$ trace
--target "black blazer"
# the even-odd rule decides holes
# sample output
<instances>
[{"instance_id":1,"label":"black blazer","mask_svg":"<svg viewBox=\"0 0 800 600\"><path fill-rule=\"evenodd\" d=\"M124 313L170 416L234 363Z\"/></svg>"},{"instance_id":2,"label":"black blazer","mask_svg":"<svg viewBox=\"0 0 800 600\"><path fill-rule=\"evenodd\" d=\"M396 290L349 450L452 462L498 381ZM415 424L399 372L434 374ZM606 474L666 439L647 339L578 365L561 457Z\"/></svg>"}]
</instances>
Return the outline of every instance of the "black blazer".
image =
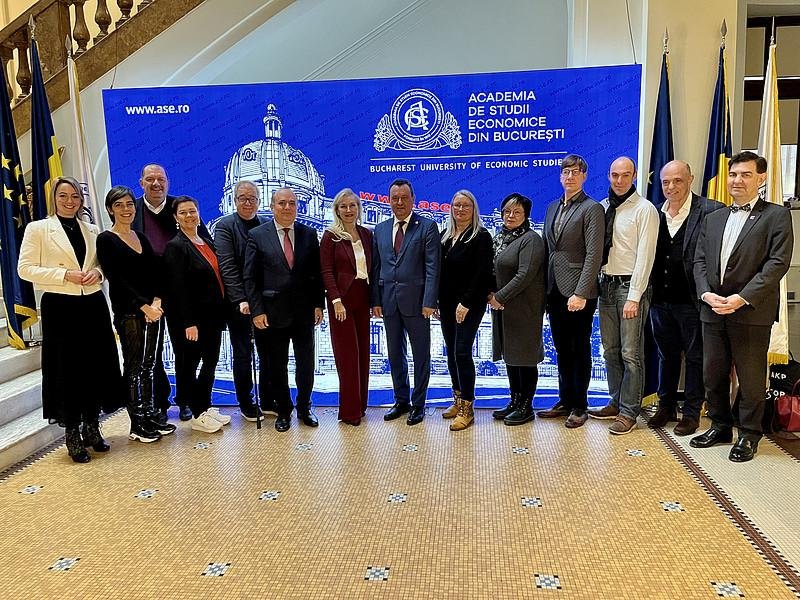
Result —
<instances>
[{"instance_id":1,"label":"black blazer","mask_svg":"<svg viewBox=\"0 0 800 600\"><path fill-rule=\"evenodd\" d=\"M734 323L768 326L777 320L780 281L789 268L793 245L792 224L789 209L760 200L755 203L734 246L726 267L724 281L720 284L720 256L724 231L727 220L732 213L728 210L719 210L708 215L702 225L697 244L694 265L694 274L698 299L706 292L712 292L724 297L738 293L748 304L729 315L717 315L705 302L701 303L701 320L705 322L718 322L726 319Z\"/></svg>"},{"instance_id":2,"label":"black blazer","mask_svg":"<svg viewBox=\"0 0 800 600\"><path fill-rule=\"evenodd\" d=\"M218 221L215 227L214 238L221 275L225 288L226 299L237 308L240 302L247 301L243 280L244 259L246 242L249 232L238 214L234 213L224 217ZM267 223L266 218L256 215L255 219L261 224Z\"/></svg>"},{"instance_id":3,"label":"black blazer","mask_svg":"<svg viewBox=\"0 0 800 600\"><path fill-rule=\"evenodd\" d=\"M455 244L450 240L442 244L439 293L439 307L449 310L455 308L459 303L471 310L486 311L487 297L494 284L493 265L494 256L492 238L487 229L482 229L470 240L465 242L471 235L471 229L464 232Z\"/></svg>"},{"instance_id":4,"label":"black blazer","mask_svg":"<svg viewBox=\"0 0 800 600\"><path fill-rule=\"evenodd\" d=\"M290 269L280 244L274 220L253 229L245 242L244 285L252 317L266 314L269 327L288 327L294 324L314 325L314 309L324 307L324 293L320 272L320 248L316 230L298 222L294 223L295 240L294 245L294 266Z\"/></svg>"},{"instance_id":5,"label":"black blazer","mask_svg":"<svg viewBox=\"0 0 800 600\"><path fill-rule=\"evenodd\" d=\"M222 293L216 274L210 264L184 233L179 231L167 245L163 257L167 293L164 299L164 308L170 325L183 330L191 326L210 326L222 329L225 323L225 306ZM199 232L200 236L213 251L214 247L211 238Z\"/></svg>"},{"instance_id":6,"label":"black blazer","mask_svg":"<svg viewBox=\"0 0 800 600\"><path fill-rule=\"evenodd\" d=\"M702 224L707 215L726 207L722 203L692 193L690 211L687 217L683 243L683 262L685 273L694 298L695 296L694 261L697 244L700 234ZM656 206L658 207L660 220L667 219L662 210L664 202Z\"/></svg>"}]
</instances>

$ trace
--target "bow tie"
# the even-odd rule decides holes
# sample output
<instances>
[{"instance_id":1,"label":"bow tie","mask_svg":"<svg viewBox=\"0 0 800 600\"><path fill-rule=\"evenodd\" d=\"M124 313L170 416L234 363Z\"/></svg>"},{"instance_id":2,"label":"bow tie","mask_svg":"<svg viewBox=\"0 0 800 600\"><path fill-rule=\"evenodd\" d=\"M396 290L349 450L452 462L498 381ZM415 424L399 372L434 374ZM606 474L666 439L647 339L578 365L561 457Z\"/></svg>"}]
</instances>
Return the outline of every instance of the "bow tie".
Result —
<instances>
[{"instance_id":1,"label":"bow tie","mask_svg":"<svg viewBox=\"0 0 800 600\"><path fill-rule=\"evenodd\" d=\"M749 203L744 205L738 206L734 204L730 206L731 213L735 213L739 211L750 212L751 210L751 206Z\"/></svg>"}]
</instances>

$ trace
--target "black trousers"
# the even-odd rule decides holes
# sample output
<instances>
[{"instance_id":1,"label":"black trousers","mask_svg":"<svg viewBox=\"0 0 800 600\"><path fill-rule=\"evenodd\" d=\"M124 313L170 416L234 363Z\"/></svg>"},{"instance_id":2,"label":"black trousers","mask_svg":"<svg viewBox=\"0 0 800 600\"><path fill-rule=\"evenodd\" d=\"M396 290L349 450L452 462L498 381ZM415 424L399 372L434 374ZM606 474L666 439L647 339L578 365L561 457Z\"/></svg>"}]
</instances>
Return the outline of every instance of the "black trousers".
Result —
<instances>
[{"instance_id":1,"label":"black trousers","mask_svg":"<svg viewBox=\"0 0 800 600\"><path fill-rule=\"evenodd\" d=\"M472 352L473 347L480 324L485 313L484 308L470 310L462 323L457 323L455 316L455 307L440 307L440 321L447 354L448 367L453 389L461 392L461 397L468 401L474 401L475 395L475 382L476 372Z\"/></svg>"},{"instance_id":2,"label":"black trousers","mask_svg":"<svg viewBox=\"0 0 800 600\"><path fill-rule=\"evenodd\" d=\"M525 399L533 398L536 391L538 380L538 366L514 366L506 365L509 382L509 386L511 394L521 394Z\"/></svg>"},{"instance_id":3,"label":"black trousers","mask_svg":"<svg viewBox=\"0 0 800 600\"><path fill-rule=\"evenodd\" d=\"M762 420L765 406L767 367L767 355L769 346L771 327L751 325L735 324L725 319L718 322L709 323L703 322L703 374L710 417L714 426L729 429L735 425L739 427L739 433L759 440L762 434ZM739 382L740 401L737 415L732 412L730 392L730 374L731 366L735 366Z\"/></svg>"},{"instance_id":4,"label":"black trousers","mask_svg":"<svg viewBox=\"0 0 800 600\"><path fill-rule=\"evenodd\" d=\"M311 397L314 380L314 323L300 324L295 323L289 326L281 328L270 326L263 330L257 329L255 335L257 351L261 360L266 360L270 368L270 388L280 416L287 416L291 413L293 406L288 380L289 342L293 346L295 361L296 404L298 413L307 412L311 407Z\"/></svg>"},{"instance_id":5,"label":"black trousers","mask_svg":"<svg viewBox=\"0 0 800 600\"><path fill-rule=\"evenodd\" d=\"M194 342L186 340L185 333L180 340L177 335L171 338L175 352L176 366L176 395L188 402L194 417L197 417L211 406L211 395L220 351L222 331L220 327L209 325L198 325L198 340Z\"/></svg>"},{"instance_id":6,"label":"black trousers","mask_svg":"<svg viewBox=\"0 0 800 600\"><path fill-rule=\"evenodd\" d=\"M567 298L555 290L548 295L547 302L552 338L557 353L558 364L559 402L567 408L585 412L587 408L587 395L591 377L591 336L594 317L597 306L597 299L587 299L585 307L581 311L570 312L567 308Z\"/></svg>"},{"instance_id":7,"label":"black trousers","mask_svg":"<svg viewBox=\"0 0 800 600\"><path fill-rule=\"evenodd\" d=\"M157 347L156 348L156 357L153 374L153 391L155 408L166 411L170 405L169 399L172 391L165 369L163 362L163 352L165 336L166 332L169 332L170 342L175 337L185 336L185 332L174 332L164 315L158 322L159 327ZM174 341L173 343L173 351L175 364L176 378L178 369L178 357L174 350ZM177 392L177 384L174 399L176 405L181 406Z\"/></svg>"},{"instance_id":8,"label":"black trousers","mask_svg":"<svg viewBox=\"0 0 800 600\"><path fill-rule=\"evenodd\" d=\"M156 357L156 352L159 336L162 329L159 322L147 323L143 313L124 315L115 319L115 327L119 335L123 359L123 374L128 392L127 409L131 418L141 418L151 413L154 406L154 380L153 376Z\"/></svg>"},{"instance_id":9,"label":"black trousers","mask_svg":"<svg viewBox=\"0 0 800 600\"><path fill-rule=\"evenodd\" d=\"M234 385L238 403L240 407L253 406L253 375L252 370L253 350L251 334L252 328L251 315L243 315L237 312L229 315L227 322L232 352L232 365ZM273 401L271 397L269 376L268 357L260 354L258 369L259 391L259 403L262 408L270 408Z\"/></svg>"}]
</instances>

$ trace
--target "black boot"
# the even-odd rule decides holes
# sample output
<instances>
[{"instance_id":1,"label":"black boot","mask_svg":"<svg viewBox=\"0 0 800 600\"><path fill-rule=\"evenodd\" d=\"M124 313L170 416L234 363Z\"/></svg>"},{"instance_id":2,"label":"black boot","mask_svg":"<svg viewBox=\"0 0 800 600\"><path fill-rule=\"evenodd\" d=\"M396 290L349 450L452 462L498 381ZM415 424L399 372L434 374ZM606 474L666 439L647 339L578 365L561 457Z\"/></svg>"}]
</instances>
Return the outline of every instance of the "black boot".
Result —
<instances>
[{"instance_id":1,"label":"black boot","mask_svg":"<svg viewBox=\"0 0 800 600\"><path fill-rule=\"evenodd\" d=\"M65 433L66 443L68 453L74 462L81 463L86 463L90 461L90 456L86 451L84 445L78 426L68 426Z\"/></svg>"},{"instance_id":2,"label":"black boot","mask_svg":"<svg viewBox=\"0 0 800 600\"><path fill-rule=\"evenodd\" d=\"M129 436L129 439L133 440L137 440L144 443L149 443L161 440L162 434L156 430L148 419L140 417L131 416L131 424Z\"/></svg>"},{"instance_id":3,"label":"black boot","mask_svg":"<svg viewBox=\"0 0 800 600\"><path fill-rule=\"evenodd\" d=\"M91 446L95 452L108 452L111 448L102 437L98 421L97 420L89 422L83 424L81 432L83 439L84 446Z\"/></svg>"},{"instance_id":4,"label":"black boot","mask_svg":"<svg viewBox=\"0 0 800 600\"><path fill-rule=\"evenodd\" d=\"M520 425L526 423L535 419L535 413L533 407L533 399L532 395L525 395L519 394L519 401L514 411L507 415L503 421L505 425L509 426Z\"/></svg>"},{"instance_id":5,"label":"black boot","mask_svg":"<svg viewBox=\"0 0 800 600\"><path fill-rule=\"evenodd\" d=\"M507 416L516 410L517 405L519 402L520 395L516 393L512 393L509 402L506 407L493 411L492 415L494 419L500 420L504 420Z\"/></svg>"}]
</instances>

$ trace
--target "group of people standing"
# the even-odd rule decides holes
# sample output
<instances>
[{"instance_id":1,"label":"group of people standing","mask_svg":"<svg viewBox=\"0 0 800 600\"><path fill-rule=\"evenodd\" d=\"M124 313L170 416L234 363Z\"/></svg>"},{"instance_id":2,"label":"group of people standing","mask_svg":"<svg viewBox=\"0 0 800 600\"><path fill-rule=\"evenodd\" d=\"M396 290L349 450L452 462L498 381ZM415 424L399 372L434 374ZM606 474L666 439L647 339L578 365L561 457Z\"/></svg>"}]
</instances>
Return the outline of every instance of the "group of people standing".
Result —
<instances>
[{"instance_id":1,"label":"group of people standing","mask_svg":"<svg viewBox=\"0 0 800 600\"><path fill-rule=\"evenodd\" d=\"M509 403L492 415L507 425L521 425L535 419L533 404L543 352L542 323L547 311L559 365L559 401L538 416L563 419L567 428L580 428L590 417L613 420L608 431L619 436L635 429L644 387L644 326L650 317L659 352L659 409L649 424L659 428L676 419L682 354L686 365L685 400L676 435L695 433L702 401L708 399L713 427L690 442L697 448L731 442L734 425L740 429L730 460L751 460L760 438L770 325L776 318L779 282L789 265L793 237L787 210L757 199L767 169L764 159L746 151L731 158L728 185L735 203L731 209L691 193L692 174L687 163L673 160L660 173L666 201L660 208L637 195L635 161L621 156L609 167L609 197L600 204L583 192L589 165L578 155L566 155L559 168L563 195L547 207L543 238L530 227L531 199L514 192L501 201L502 226L493 238L482 224L477 200L468 189L454 193L445 230L416 211L412 182L399 178L388 187L392 216L370 231L361 225L361 199L347 188L333 199L333 221L320 240L315 229L297 222L298 200L291 188L276 189L270 199L271 221L258 216L259 187L243 179L234 188L236 212L218 221L213 239L203 225L195 198L168 196L169 181L162 165L146 164L141 174L142 198L123 185L110 189L105 204L114 226L102 233L77 217L84 201L79 184L71 178L61 177L53 188L54 215L27 227L19 260L19 274L42 291L44 417L65 426L68 453L77 463L90 460L86 448L108 451L98 426L98 412L126 405L131 419L130 438L150 443L176 430L167 420L170 389L162 361L165 325L173 348L178 414L197 431L214 433L231 419L210 404L223 328L230 331L235 392L243 418L254 421L273 413L278 432L290 429L292 410L306 427L319 425L311 401L314 378L314 333L327 303L333 349L340 382L339 420L357 427L366 413L370 364L370 318L383 318L395 402L383 418L388 421L405 415L408 426L423 422L430 372L430 317L440 319L454 399L443 415L455 432L474 424L475 368L472 349L487 306L491 310L493 360L504 360L509 380ZM610 398L608 406L589 411L587 401L591 370L591 331L598 303ZM109 314L100 285L108 278L114 325L120 338L124 367L120 374ZM728 386L732 365L740 380L738 412L732 411ZM294 349L296 396L293 403L288 383L289 343ZM89 371L105 402L84 392ZM253 341L258 355L258 398L253 396ZM407 348L411 344L415 383L410 386Z\"/></svg>"}]
</instances>

